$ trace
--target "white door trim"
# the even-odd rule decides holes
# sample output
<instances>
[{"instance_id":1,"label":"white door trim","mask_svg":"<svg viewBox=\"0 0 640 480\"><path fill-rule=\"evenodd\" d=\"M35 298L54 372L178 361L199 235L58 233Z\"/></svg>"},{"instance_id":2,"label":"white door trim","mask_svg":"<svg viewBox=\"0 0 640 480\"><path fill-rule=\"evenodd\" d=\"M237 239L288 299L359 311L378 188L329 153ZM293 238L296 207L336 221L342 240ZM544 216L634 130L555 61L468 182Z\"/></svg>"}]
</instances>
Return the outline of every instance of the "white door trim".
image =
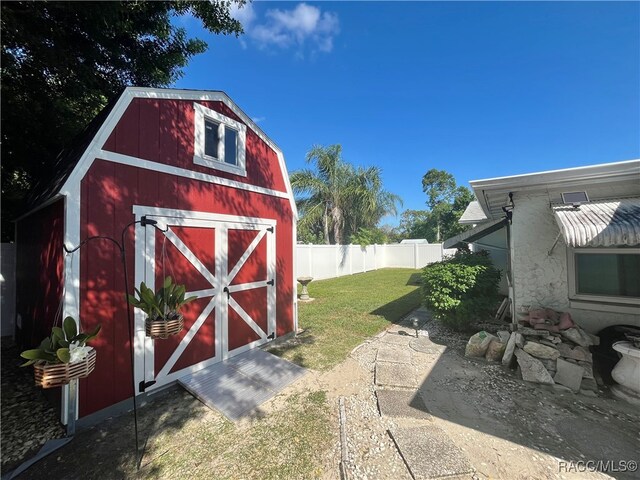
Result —
<instances>
[{"instance_id":1,"label":"white door trim","mask_svg":"<svg viewBox=\"0 0 640 480\"><path fill-rule=\"evenodd\" d=\"M230 285L227 287L230 293L247 290L264 287L268 286L266 283L266 279L262 281L258 281L254 282L235 285Z\"/></svg>"},{"instance_id":2,"label":"white door trim","mask_svg":"<svg viewBox=\"0 0 640 480\"><path fill-rule=\"evenodd\" d=\"M186 292L185 297L193 296L197 296L199 298L203 298L211 296L215 296L216 292L214 288L210 288L212 289L207 289L195 291Z\"/></svg>"},{"instance_id":3,"label":"white door trim","mask_svg":"<svg viewBox=\"0 0 640 480\"><path fill-rule=\"evenodd\" d=\"M202 311L194 323L173 352L170 357L156 376L156 378L162 377L166 377L187 347L191 341L195 336L208 317L213 311L216 306L217 297L214 295L207 305ZM216 355L210 358L215 360Z\"/></svg>"},{"instance_id":4,"label":"white door trim","mask_svg":"<svg viewBox=\"0 0 640 480\"><path fill-rule=\"evenodd\" d=\"M255 226L262 225L276 226L276 220L264 218L242 216L200 211L193 211L178 209L171 209L156 207L150 207L139 205L134 205L132 209L135 216L154 216L167 217L179 219L189 219L189 222L196 220L204 220L215 221L225 223L237 223L255 225ZM174 225L182 225L178 223Z\"/></svg>"},{"instance_id":5,"label":"white door trim","mask_svg":"<svg viewBox=\"0 0 640 480\"><path fill-rule=\"evenodd\" d=\"M236 300L231 297L229 299L229 305L247 324L261 339L266 340L267 335L242 307L238 304Z\"/></svg>"},{"instance_id":6,"label":"white door trim","mask_svg":"<svg viewBox=\"0 0 640 480\"><path fill-rule=\"evenodd\" d=\"M241 257L229 272L228 255L224 262L226 274L222 284L226 286L229 293L267 287L267 330L275 333L275 322L276 296L275 283L271 287L267 282L274 277L275 265L275 243L276 222L270 223L251 224L250 229L257 232L256 236L249 245ZM267 332L262 329L240 305L240 304L229 295L222 300L228 303L226 308L222 309L224 333L222 337L228 340L223 344L223 360L243 352L250 348L261 345L269 341ZM266 234L267 236L267 250L266 254L267 266L266 279L240 284L230 285L233 280ZM248 344L229 350L228 337L228 327L229 321L228 316L229 308L233 309L241 318L260 338ZM229 229L236 229L234 225L224 230L225 242L228 242L227 235Z\"/></svg>"},{"instance_id":7,"label":"white door trim","mask_svg":"<svg viewBox=\"0 0 640 480\"><path fill-rule=\"evenodd\" d=\"M164 232L166 237L185 257L212 286L215 290L217 286L217 279L184 243L170 228L167 228L166 232Z\"/></svg>"},{"instance_id":8,"label":"white door trim","mask_svg":"<svg viewBox=\"0 0 640 480\"><path fill-rule=\"evenodd\" d=\"M134 373L137 385L141 380L157 382L146 390L151 392L185 375L196 371L267 342L267 335L237 302L223 293L222 287L230 283L267 233L268 227L274 230L267 238L267 280L229 286L229 293L267 286L268 332L275 332L276 286L269 287L265 281L275 278L275 220L196 211L170 209L133 205L136 220L140 220L142 216L157 217L158 227L166 230L167 237L185 257L214 287L192 292L200 298L212 296L209 302L160 371L156 375L154 363L154 341L144 335L145 314L135 308L135 324L134 347L136 354ZM156 250L155 229L137 225L135 232L136 255L134 278L137 287L143 280L149 288L155 289ZM215 317L215 356L176 372L169 373L212 310ZM176 234L171 230L170 226L205 227L214 228L215 272L210 272ZM228 350L228 308L233 308L247 325L261 337L257 340L232 350ZM257 231L257 235L238 261L235 269L228 273L228 229Z\"/></svg>"},{"instance_id":9,"label":"white door trim","mask_svg":"<svg viewBox=\"0 0 640 480\"><path fill-rule=\"evenodd\" d=\"M227 281L227 285L231 286L230 284L251 255L257 246L264 237L267 232L266 230L261 230L258 234L253 240L233 268L231 272L228 273Z\"/></svg>"}]
</instances>

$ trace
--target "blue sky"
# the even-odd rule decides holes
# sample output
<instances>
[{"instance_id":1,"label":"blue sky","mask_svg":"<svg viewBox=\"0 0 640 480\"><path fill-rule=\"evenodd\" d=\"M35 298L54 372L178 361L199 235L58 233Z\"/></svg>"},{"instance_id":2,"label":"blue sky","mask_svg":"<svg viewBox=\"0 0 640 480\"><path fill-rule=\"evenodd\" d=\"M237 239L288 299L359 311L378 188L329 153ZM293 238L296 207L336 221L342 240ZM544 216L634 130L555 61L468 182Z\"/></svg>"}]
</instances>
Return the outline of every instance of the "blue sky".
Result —
<instances>
[{"instance_id":1,"label":"blue sky","mask_svg":"<svg viewBox=\"0 0 640 480\"><path fill-rule=\"evenodd\" d=\"M386 188L404 198L404 208L425 209L420 177L433 167L451 172L459 183L468 186L468 180L640 158L640 3L586 2L495 3L375 2L255 2L234 15L245 24L246 34L240 38L209 35L192 17L177 20L193 36L207 40L210 50L192 59L177 87L225 90L284 151L289 171L304 167L306 153L313 144L342 144L344 159L355 164L381 166ZM389 218L384 223L397 224L397 219Z\"/></svg>"}]
</instances>

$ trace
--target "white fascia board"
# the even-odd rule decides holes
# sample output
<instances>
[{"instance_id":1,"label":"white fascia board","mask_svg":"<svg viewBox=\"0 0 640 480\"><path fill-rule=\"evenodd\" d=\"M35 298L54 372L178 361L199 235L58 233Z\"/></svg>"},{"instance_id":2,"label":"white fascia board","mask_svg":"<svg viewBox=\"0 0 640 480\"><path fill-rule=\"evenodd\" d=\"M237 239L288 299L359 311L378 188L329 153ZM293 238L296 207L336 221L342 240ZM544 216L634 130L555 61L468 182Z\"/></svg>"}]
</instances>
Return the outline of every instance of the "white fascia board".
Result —
<instances>
[{"instance_id":1,"label":"white fascia board","mask_svg":"<svg viewBox=\"0 0 640 480\"><path fill-rule=\"evenodd\" d=\"M485 214L491 219L493 217L488 205L487 199L489 195L500 195L513 191L523 192L545 191L552 187L563 185L569 187L573 185L606 183L612 181L637 178L640 180L640 159L626 161L539 172L471 181L470 184Z\"/></svg>"},{"instance_id":2,"label":"white fascia board","mask_svg":"<svg viewBox=\"0 0 640 480\"><path fill-rule=\"evenodd\" d=\"M496 190L510 188L533 187L546 187L550 185L568 182L598 181L605 182L612 177L619 177L640 175L640 158L627 161L547 171L469 181L473 189Z\"/></svg>"}]
</instances>

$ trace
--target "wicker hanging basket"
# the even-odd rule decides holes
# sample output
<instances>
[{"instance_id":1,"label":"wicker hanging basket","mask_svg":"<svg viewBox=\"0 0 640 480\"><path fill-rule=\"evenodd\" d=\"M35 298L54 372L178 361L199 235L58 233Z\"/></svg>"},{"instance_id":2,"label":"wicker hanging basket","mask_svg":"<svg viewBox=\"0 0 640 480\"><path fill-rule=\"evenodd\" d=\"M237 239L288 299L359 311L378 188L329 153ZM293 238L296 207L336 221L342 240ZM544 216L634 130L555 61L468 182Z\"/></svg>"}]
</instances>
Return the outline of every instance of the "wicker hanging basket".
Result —
<instances>
[{"instance_id":1,"label":"wicker hanging basket","mask_svg":"<svg viewBox=\"0 0 640 480\"><path fill-rule=\"evenodd\" d=\"M67 384L72 380L86 377L94 370L96 361L96 351L92 348L91 350L83 360L70 363L50 364L43 362L38 362L34 364L34 368L35 384L45 389L59 387Z\"/></svg>"},{"instance_id":2,"label":"wicker hanging basket","mask_svg":"<svg viewBox=\"0 0 640 480\"><path fill-rule=\"evenodd\" d=\"M156 339L165 339L170 336L175 335L181 332L184 326L184 322L183 315L178 315L177 317L165 319L163 318L158 318L154 319L148 318L145 321L145 330L146 336Z\"/></svg>"}]
</instances>

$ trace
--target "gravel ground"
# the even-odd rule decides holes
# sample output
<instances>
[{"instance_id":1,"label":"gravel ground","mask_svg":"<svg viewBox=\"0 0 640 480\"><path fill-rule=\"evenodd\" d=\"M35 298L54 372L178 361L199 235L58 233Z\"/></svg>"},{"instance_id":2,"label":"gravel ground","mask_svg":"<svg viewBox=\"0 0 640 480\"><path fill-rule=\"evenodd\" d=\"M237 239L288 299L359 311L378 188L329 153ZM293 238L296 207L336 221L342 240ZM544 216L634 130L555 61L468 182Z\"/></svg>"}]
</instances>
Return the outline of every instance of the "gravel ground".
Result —
<instances>
[{"instance_id":1,"label":"gravel ground","mask_svg":"<svg viewBox=\"0 0 640 480\"><path fill-rule=\"evenodd\" d=\"M375 342L363 344L353 355L362 369L366 372L369 379L366 388L362 388L358 393L345 398L347 444L348 460L346 465L351 479L410 479L411 477L388 432L396 426L393 420L380 416L375 395L374 380L375 359L379 344Z\"/></svg>"},{"instance_id":2,"label":"gravel ground","mask_svg":"<svg viewBox=\"0 0 640 480\"><path fill-rule=\"evenodd\" d=\"M601 389L592 397L523 382L516 372L505 368L500 364L465 358L464 349L470 333L457 333L431 319L425 311L417 311L408 317L419 315L421 322L419 335L446 347L440 355L412 351L412 362L421 380L418 392L431 414L428 424L435 425L445 432L470 460L475 472L463 478L478 479L498 478L507 479L562 479L613 478L602 471L563 471L560 466L588 460L619 462L623 460L638 460L637 452L639 415L635 409L611 397L606 389ZM392 345L400 351L408 347L382 338L390 333L415 336L416 331L404 322L365 342L353 351L346 365L359 388L344 392L348 443L348 461L346 466L351 479L411 478L402 458L387 432L397 427L419 427L419 421L406 418L380 416L375 395L374 371L378 349ZM477 330L498 331L503 326L492 322L476 326ZM636 478L633 472L618 472L614 478ZM339 369L326 375L335 378Z\"/></svg>"},{"instance_id":3,"label":"gravel ground","mask_svg":"<svg viewBox=\"0 0 640 480\"><path fill-rule=\"evenodd\" d=\"M47 401L42 391L34 385L33 369L29 367L22 368L18 367L23 361L19 356L20 352L11 339L3 338L1 345L1 463L3 474L12 469L36 453L47 440L64 437L65 432L58 420L57 414Z\"/></svg>"}]
</instances>

